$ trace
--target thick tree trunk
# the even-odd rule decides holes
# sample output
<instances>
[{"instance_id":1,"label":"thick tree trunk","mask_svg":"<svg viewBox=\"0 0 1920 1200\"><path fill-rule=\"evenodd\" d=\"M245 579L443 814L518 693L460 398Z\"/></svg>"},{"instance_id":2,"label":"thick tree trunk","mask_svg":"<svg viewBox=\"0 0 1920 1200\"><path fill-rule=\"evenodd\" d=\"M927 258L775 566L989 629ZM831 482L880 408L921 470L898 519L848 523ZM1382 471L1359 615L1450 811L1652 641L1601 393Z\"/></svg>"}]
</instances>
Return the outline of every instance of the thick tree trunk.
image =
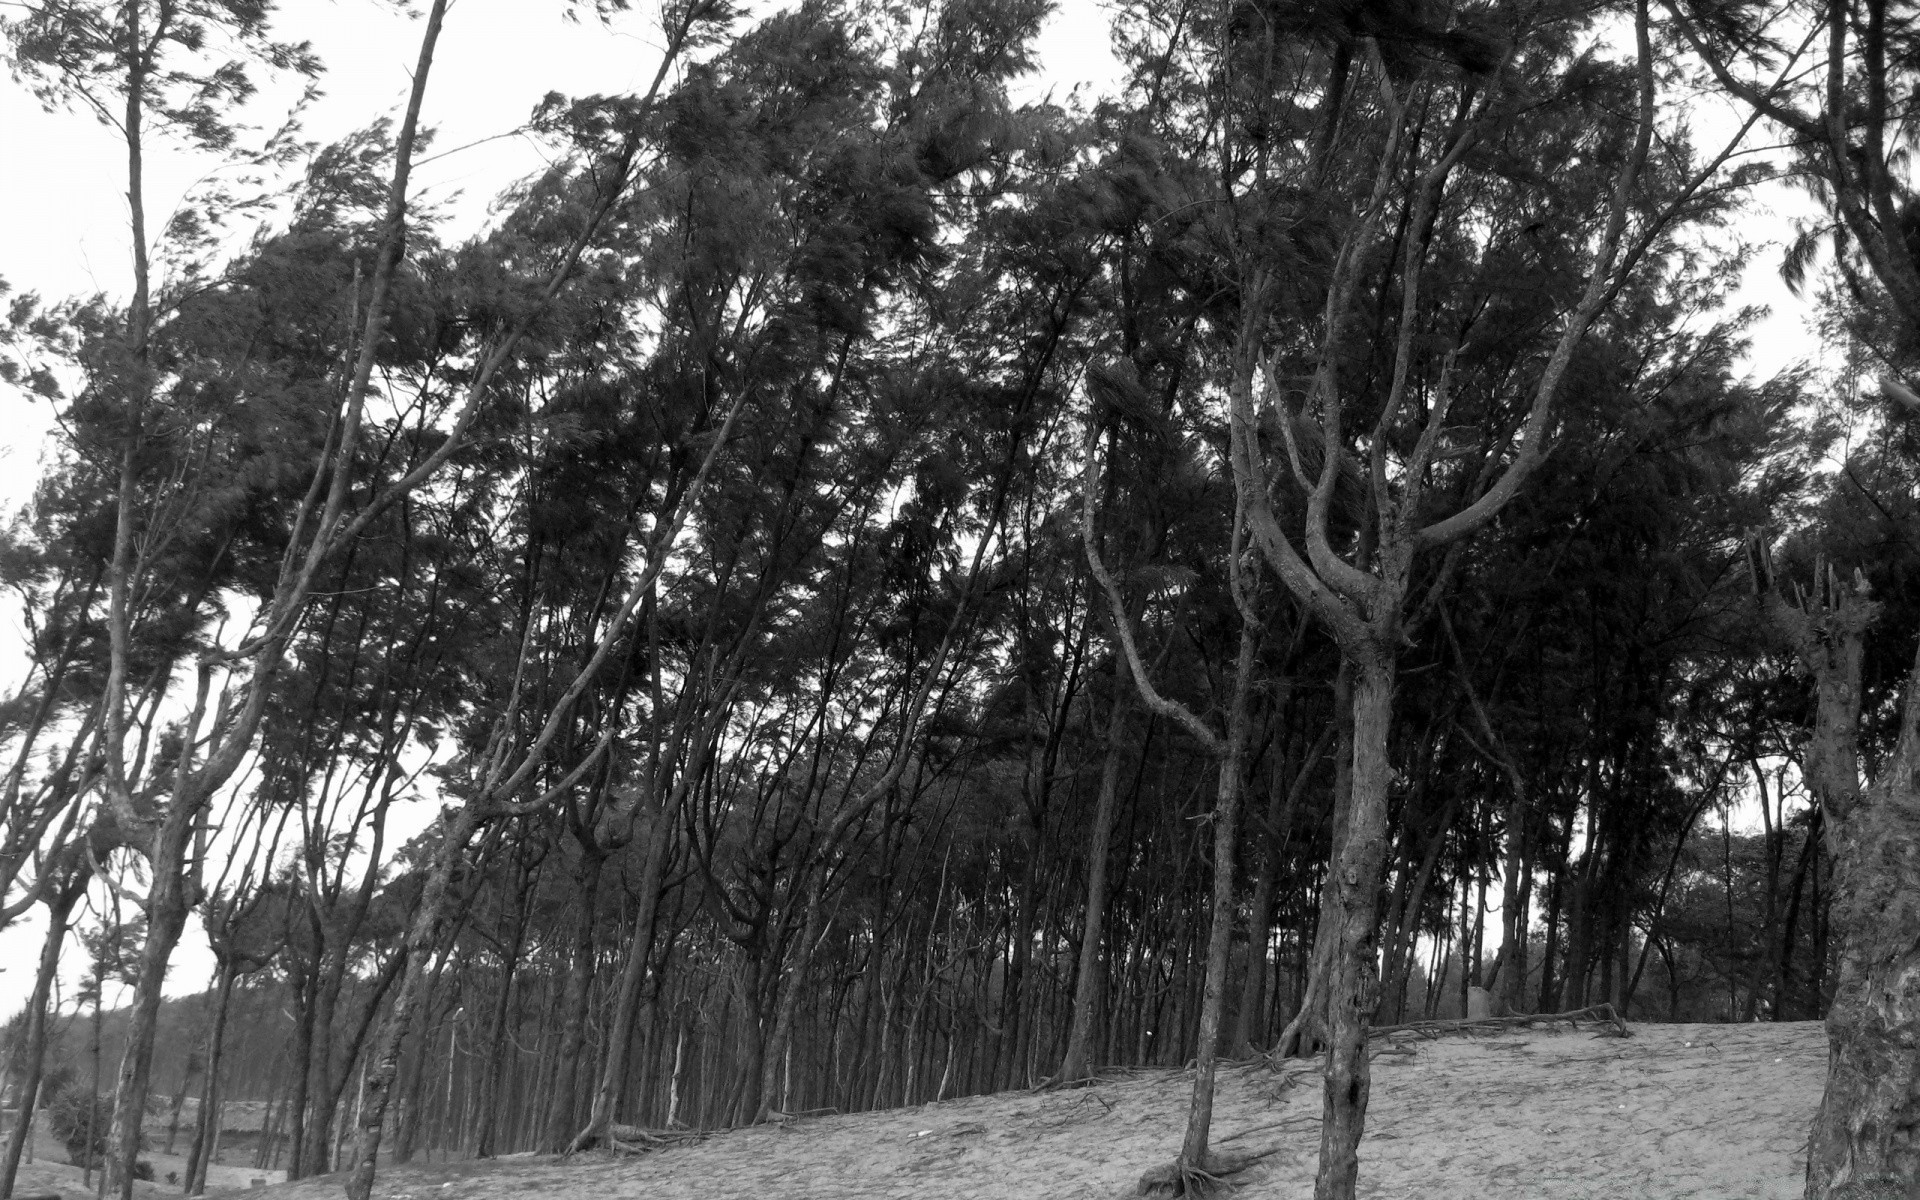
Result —
<instances>
[{"instance_id":1,"label":"thick tree trunk","mask_svg":"<svg viewBox=\"0 0 1920 1200\"><path fill-rule=\"evenodd\" d=\"M1347 835L1338 850L1337 867L1328 884L1335 925L1332 987L1329 998L1330 1043L1325 1076L1321 1150L1314 1200L1353 1200L1357 1179L1359 1142L1363 1133L1370 1086L1366 1033L1378 996L1376 936L1379 877L1386 849L1388 791L1391 779L1389 744L1396 670L1390 647L1362 648L1354 669L1352 795Z\"/></svg>"},{"instance_id":2,"label":"thick tree trunk","mask_svg":"<svg viewBox=\"0 0 1920 1200\"><path fill-rule=\"evenodd\" d=\"M1840 820L1827 816L1833 864L1832 913L1842 938L1836 991L1826 1020L1830 1050L1828 1079L1810 1139L1806 1193L1808 1200L1827 1200L1857 1193L1849 1186L1882 1182L1909 1191L1920 1173L1920 1053L1920 662L1907 685L1899 742L1891 759Z\"/></svg>"},{"instance_id":3,"label":"thick tree trunk","mask_svg":"<svg viewBox=\"0 0 1920 1200\"><path fill-rule=\"evenodd\" d=\"M1872 783L1862 788L1859 750L1862 671L1866 634L1879 612L1860 576L1848 581L1824 570L1811 592L1790 605L1776 589L1765 547L1754 545L1752 562L1765 613L1814 679L1815 725L1806 743L1803 774L1820 804L1832 865L1832 918L1842 938L1836 990L1827 1017L1829 1068L1826 1088L1809 1137L1805 1198L1827 1200L1870 1194L1908 1194L1920 1173L1920 1075L1920 656L1908 671L1896 746Z\"/></svg>"}]
</instances>

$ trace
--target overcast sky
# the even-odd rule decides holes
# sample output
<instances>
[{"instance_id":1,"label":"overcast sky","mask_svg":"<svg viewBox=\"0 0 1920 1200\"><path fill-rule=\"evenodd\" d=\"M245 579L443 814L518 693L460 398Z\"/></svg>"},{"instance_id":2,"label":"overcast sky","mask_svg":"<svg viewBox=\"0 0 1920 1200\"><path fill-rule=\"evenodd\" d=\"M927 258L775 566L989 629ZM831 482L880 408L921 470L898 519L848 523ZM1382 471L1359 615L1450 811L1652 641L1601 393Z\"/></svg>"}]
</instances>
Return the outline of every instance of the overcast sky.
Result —
<instances>
[{"instance_id":1,"label":"overcast sky","mask_svg":"<svg viewBox=\"0 0 1920 1200\"><path fill-rule=\"evenodd\" d=\"M472 231L486 219L486 203L500 188L544 165L538 145L510 135L549 90L575 94L627 92L645 88L659 60L649 12L642 3L612 26L563 20L563 0L454 0L439 45L423 118L436 129L435 158L415 172L417 192L430 200L462 193L451 238ZM9 178L0 200L0 279L50 298L102 291L123 297L130 289L124 149L114 133L83 113L48 114L14 81L0 77L0 157ZM419 22L376 0L283 0L276 30L283 40L309 40L325 65L324 96L306 117L307 137L325 143L399 109L418 50ZM1116 78L1104 12L1094 0L1067 0L1047 25L1039 50L1043 69L1023 94L1064 96L1078 83L1102 90ZM1753 368L1764 375L1815 351L1798 304L1777 281L1778 250L1762 251L1740 300L1773 305L1777 313L1756 339ZM30 491L50 410L0 388L0 505L11 510ZM154 228L215 164L164 144L148 150L148 211ZM27 997L44 921L28 918L0 933L0 1018L17 1010ZM203 989L213 964L196 918L175 955L167 992L178 995ZM292 80L265 87L250 119L259 126L277 125L300 90ZM0 664L19 660L20 615L0 604ZM1781 239L1785 221L1762 210L1741 230L1752 238ZM80 955L68 955L68 983L82 974ZM1775 193L1773 205L1791 207L1795 201ZM18 677L0 665L0 681Z\"/></svg>"}]
</instances>

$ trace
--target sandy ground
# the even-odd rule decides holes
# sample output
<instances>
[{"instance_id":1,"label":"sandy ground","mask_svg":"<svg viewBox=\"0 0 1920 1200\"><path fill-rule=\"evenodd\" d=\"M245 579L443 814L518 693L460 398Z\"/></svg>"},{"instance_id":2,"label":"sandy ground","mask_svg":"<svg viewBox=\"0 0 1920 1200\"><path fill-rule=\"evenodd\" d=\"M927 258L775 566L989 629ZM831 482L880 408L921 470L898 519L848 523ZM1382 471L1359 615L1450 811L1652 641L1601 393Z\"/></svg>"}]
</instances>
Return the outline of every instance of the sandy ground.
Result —
<instances>
[{"instance_id":1,"label":"sandy ground","mask_svg":"<svg viewBox=\"0 0 1920 1200\"><path fill-rule=\"evenodd\" d=\"M95 1195L97 1188L87 1186L81 1168L68 1164L66 1151L45 1129L45 1114L37 1114L34 1130L34 1163L22 1163L15 1187L16 1195L57 1193L65 1200L76 1200ZM186 1167L185 1155L168 1155L153 1151L140 1155L153 1165L157 1183L135 1182L135 1197L178 1197L181 1189L164 1183L168 1171L184 1178ZM247 1189L254 1178L261 1178L265 1182L276 1182L284 1178L284 1171L262 1171L230 1163L209 1163L208 1178L209 1189ZM177 1144L184 1147L189 1135L184 1129Z\"/></svg>"},{"instance_id":2,"label":"sandy ground","mask_svg":"<svg viewBox=\"0 0 1920 1200\"><path fill-rule=\"evenodd\" d=\"M1375 1060L1368 1133L1361 1150L1361 1196L1379 1200L1654 1200L1783 1200L1800 1195L1805 1137L1825 1078L1825 1038L1818 1023L1634 1027L1633 1038L1595 1037L1591 1029L1448 1038L1386 1046ZM1059 1200L1132 1195L1143 1172L1172 1159L1181 1139L1191 1078L1170 1070L1111 1075L1091 1088L1054 1093L1010 1093L880 1113L820 1117L717 1134L703 1143L636 1156L586 1155L570 1160L531 1156L386 1170L375 1192L385 1200L588 1196L637 1200L893 1200ZM1275 1071L1254 1063L1228 1067L1220 1077L1213 1127L1215 1146L1224 1151L1273 1150L1271 1156L1239 1177L1239 1196L1309 1197L1316 1162L1321 1101L1318 1070ZM334 1200L343 1182L338 1175L244 1193L262 1200Z\"/></svg>"}]
</instances>

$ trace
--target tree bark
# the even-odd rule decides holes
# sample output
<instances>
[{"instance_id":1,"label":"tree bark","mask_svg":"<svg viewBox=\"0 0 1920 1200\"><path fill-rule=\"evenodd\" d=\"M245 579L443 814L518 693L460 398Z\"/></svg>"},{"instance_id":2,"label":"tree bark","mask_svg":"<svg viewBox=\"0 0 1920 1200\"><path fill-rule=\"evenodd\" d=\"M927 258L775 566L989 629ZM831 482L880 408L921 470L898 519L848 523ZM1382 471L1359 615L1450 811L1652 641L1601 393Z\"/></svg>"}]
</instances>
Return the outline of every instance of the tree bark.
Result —
<instances>
[{"instance_id":1,"label":"tree bark","mask_svg":"<svg viewBox=\"0 0 1920 1200\"><path fill-rule=\"evenodd\" d=\"M1829 1067L1825 1091L1809 1137L1805 1198L1817 1200L1908 1189L1920 1172L1920 1063L1920 837L1920 655L1910 668L1902 699L1896 746L1872 782L1862 787L1860 757L1861 684L1866 634L1880 612L1860 575L1848 582L1821 564L1812 591L1790 604L1774 586L1772 565L1764 545L1750 544L1752 570L1768 622L1794 650L1815 687L1815 722L1805 745L1803 774L1818 801L1832 864L1830 913L1841 938L1837 984L1828 1015Z\"/></svg>"},{"instance_id":2,"label":"tree bark","mask_svg":"<svg viewBox=\"0 0 1920 1200\"><path fill-rule=\"evenodd\" d=\"M1917 661L1906 687L1899 744L1875 781L1849 800L1836 792L1822 792L1832 860L1832 915L1841 936L1836 989L1826 1022L1830 1049L1828 1078L1809 1144L1806 1197L1820 1200L1855 1194L1848 1185L1886 1182L1905 1189L1920 1176L1920 1141L1911 1134L1920 1124L1920 929L1920 673ZM1820 751L1855 761L1855 747L1834 745ZM1850 660L1855 673L1845 690L1858 697L1858 655ZM1830 738L1823 713L1812 742ZM1821 709L1840 687L1822 688Z\"/></svg>"},{"instance_id":3,"label":"tree bark","mask_svg":"<svg viewBox=\"0 0 1920 1200\"><path fill-rule=\"evenodd\" d=\"M1387 805L1391 771L1388 753L1396 669L1390 647L1359 654L1354 665L1352 797L1347 833L1338 850L1337 867L1328 880L1332 900L1322 908L1333 913L1332 986L1329 997L1330 1043L1325 1074L1320 1160L1314 1200L1346 1200L1356 1193L1358 1153L1371 1088L1366 1033L1378 996L1376 936L1379 877L1386 849Z\"/></svg>"}]
</instances>

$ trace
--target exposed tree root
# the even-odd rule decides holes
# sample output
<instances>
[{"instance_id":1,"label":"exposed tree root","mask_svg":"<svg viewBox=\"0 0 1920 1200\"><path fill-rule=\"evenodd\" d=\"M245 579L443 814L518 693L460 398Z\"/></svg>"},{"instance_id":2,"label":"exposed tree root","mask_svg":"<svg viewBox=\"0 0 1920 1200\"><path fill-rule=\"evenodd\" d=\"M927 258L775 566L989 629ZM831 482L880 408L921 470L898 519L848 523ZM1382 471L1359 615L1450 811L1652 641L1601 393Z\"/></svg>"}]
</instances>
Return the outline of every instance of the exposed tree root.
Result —
<instances>
[{"instance_id":1,"label":"exposed tree root","mask_svg":"<svg viewBox=\"0 0 1920 1200\"><path fill-rule=\"evenodd\" d=\"M1138 1194L1153 1196L1203 1196L1216 1195L1235 1186L1233 1177L1279 1151L1279 1146L1262 1151L1249 1153L1208 1153L1203 1165L1191 1164L1182 1159L1149 1170L1141 1177L1137 1189Z\"/></svg>"}]
</instances>

